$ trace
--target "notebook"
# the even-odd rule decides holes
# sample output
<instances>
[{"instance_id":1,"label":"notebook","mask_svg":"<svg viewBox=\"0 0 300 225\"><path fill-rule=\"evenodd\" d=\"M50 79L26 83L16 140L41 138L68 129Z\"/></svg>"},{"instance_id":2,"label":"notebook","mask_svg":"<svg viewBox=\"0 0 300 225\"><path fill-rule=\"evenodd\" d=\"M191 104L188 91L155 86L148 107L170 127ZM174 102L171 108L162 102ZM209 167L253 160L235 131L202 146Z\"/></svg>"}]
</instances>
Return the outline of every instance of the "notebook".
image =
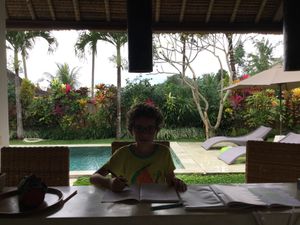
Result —
<instances>
[{"instance_id":1,"label":"notebook","mask_svg":"<svg viewBox=\"0 0 300 225\"><path fill-rule=\"evenodd\" d=\"M177 202L179 201L179 197L177 193L174 188L175 187L171 187L166 184L160 184L150 183L152 184L131 185L120 192L112 192L112 191L108 189L106 190L102 199L102 202L116 202L128 200L133 200L146 202L161 203Z\"/></svg>"},{"instance_id":2,"label":"notebook","mask_svg":"<svg viewBox=\"0 0 300 225\"><path fill-rule=\"evenodd\" d=\"M260 207L274 207L283 206L296 207L300 207L300 201L293 197L283 190L277 188L257 187L250 187L235 185L212 185L208 186L198 185L189 185L187 191L179 194L182 200L184 206L186 210L208 209L225 208L245 208L257 206Z\"/></svg>"}]
</instances>

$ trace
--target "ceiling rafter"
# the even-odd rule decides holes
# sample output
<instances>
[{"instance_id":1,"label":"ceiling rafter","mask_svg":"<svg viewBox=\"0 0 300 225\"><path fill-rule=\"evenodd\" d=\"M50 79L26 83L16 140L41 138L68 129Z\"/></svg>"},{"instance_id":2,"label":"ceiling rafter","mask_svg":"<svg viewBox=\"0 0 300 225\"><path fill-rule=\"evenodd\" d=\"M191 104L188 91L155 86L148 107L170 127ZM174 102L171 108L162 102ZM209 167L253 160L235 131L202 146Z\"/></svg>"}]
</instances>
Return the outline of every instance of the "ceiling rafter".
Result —
<instances>
[{"instance_id":1,"label":"ceiling rafter","mask_svg":"<svg viewBox=\"0 0 300 225\"><path fill-rule=\"evenodd\" d=\"M281 21L283 17L283 2L282 0L278 7L275 14L274 15L273 20L274 22Z\"/></svg>"},{"instance_id":2,"label":"ceiling rafter","mask_svg":"<svg viewBox=\"0 0 300 225\"><path fill-rule=\"evenodd\" d=\"M27 7L31 16L32 20L36 20L36 16L33 8L32 1L30 0L26 0Z\"/></svg>"},{"instance_id":3,"label":"ceiling rafter","mask_svg":"<svg viewBox=\"0 0 300 225\"><path fill-rule=\"evenodd\" d=\"M109 4L109 0L104 0L105 7L106 21L109 22L111 21L110 8Z\"/></svg>"},{"instance_id":4,"label":"ceiling rafter","mask_svg":"<svg viewBox=\"0 0 300 225\"><path fill-rule=\"evenodd\" d=\"M187 0L182 0L182 3L180 13L179 22L181 23L183 21L185 13L185 11Z\"/></svg>"},{"instance_id":5,"label":"ceiling rafter","mask_svg":"<svg viewBox=\"0 0 300 225\"><path fill-rule=\"evenodd\" d=\"M260 7L255 19L255 23L258 23L260 21L262 13L266 4L267 0L263 0L261 3Z\"/></svg>"},{"instance_id":6,"label":"ceiling rafter","mask_svg":"<svg viewBox=\"0 0 300 225\"><path fill-rule=\"evenodd\" d=\"M234 8L230 19L230 23L233 23L235 21L236 15L238 11L238 9L240 5L241 0L236 0Z\"/></svg>"},{"instance_id":7,"label":"ceiling rafter","mask_svg":"<svg viewBox=\"0 0 300 225\"><path fill-rule=\"evenodd\" d=\"M80 21L80 17L79 4L78 0L73 0L73 5L75 16L76 21Z\"/></svg>"},{"instance_id":8,"label":"ceiling rafter","mask_svg":"<svg viewBox=\"0 0 300 225\"><path fill-rule=\"evenodd\" d=\"M210 0L209 6L208 9L206 16L205 22L208 23L210 19L213 7L214 3L214 0Z\"/></svg>"},{"instance_id":9,"label":"ceiling rafter","mask_svg":"<svg viewBox=\"0 0 300 225\"><path fill-rule=\"evenodd\" d=\"M51 17L54 22L56 19L55 13L53 5L52 0L47 0L49 8L49 9L51 16Z\"/></svg>"},{"instance_id":10,"label":"ceiling rafter","mask_svg":"<svg viewBox=\"0 0 300 225\"><path fill-rule=\"evenodd\" d=\"M155 22L159 22L160 18L160 10L161 4L160 0L156 0L155 11Z\"/></svg>"}]
</instances>

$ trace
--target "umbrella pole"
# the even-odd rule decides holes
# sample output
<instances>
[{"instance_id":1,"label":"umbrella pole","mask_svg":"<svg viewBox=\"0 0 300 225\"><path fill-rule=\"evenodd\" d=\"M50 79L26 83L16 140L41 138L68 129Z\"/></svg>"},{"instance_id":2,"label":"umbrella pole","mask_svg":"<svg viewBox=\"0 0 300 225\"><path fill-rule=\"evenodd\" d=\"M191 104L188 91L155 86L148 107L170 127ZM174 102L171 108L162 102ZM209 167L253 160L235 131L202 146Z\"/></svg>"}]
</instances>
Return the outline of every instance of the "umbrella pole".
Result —
<instances>
[{"instance_id":1,"label":"umbrella pole","mask_svg":"<svg viewBox=\"0 0 300 225\"><path fill-rule=\"evenodd\" d=\"M281 136L282 134L282 86L283 85L279 84L279 132Z\"/></svg>"}]
</instances>

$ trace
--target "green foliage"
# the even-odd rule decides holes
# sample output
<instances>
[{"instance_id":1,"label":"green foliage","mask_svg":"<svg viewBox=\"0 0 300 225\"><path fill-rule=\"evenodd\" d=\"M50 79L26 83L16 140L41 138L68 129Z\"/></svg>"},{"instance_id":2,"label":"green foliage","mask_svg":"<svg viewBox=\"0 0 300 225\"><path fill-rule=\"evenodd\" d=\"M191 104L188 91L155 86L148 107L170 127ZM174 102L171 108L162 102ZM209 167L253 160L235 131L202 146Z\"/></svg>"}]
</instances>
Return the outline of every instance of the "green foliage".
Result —
<instances>
[{"instance_id":1,"label":"green foliage","mask_svg":"<svg viewBox=\"0 0 300 225\"><path fill-rule=\"evenodd\" d=\"M205 135L204 134L200 128L190 127L186 128L179 128L167 129L165 128L161 129L157 136L157 139L160 140L171 140L190 139L195 139L199 140L204 138Z\"/></svg>"},{"instance_id":2,"label":"green foliage","mask_svg":"<svg viewBox=\"0 0 300 225\"><path fill-rule=\"evenodd\" d=\"M263 91L257 92L252 95L247 97L246 100L246 109L243 115L243 119L244 118L247 125L252 128L256 128L261 125L270 125L274 124L279 117L278 116L277 99L274 94L274 90L267 90Z\"/></svg>"},{"instance_id":3,"label":"green foliage","mask_svg":"<svg viewBox=\"0 0 300 225\"><path fill-rule=\"evenodd\" d=\"M273 57L273 54L274 50L278 44L278 43L274 45L267 40L263 38L260 40L255 40L254 42L254 46L256 49L256 51L253 55L252 53L248 54L247 66L246 68L248 73L252 75L268 69L275 63L279 61L279 59Z\"/></svg>"},{"instance_id":4,"label":"green foliage","mask_svg":"<svg viewBox=\"0 0 300 225\"><path fill-rule=\"evenodd\" d=\"M205 74L198 80L199 84L199 88L204 97L209 100L209 108L208 113L210 120L212 124L216 122L218 112L219 108L220 95L219 90L220 92L220 74L216 75L212 73L213 74ZM203 101L200 101L202 106L203 105L204 105ZM225 75L226 77L226 72Z\"/></svg>"},{"instance_id":5,"label":"green foliage","mask_svg":"<svg viewBox=\"0 0 300 225\"><path fill-rule=\"evenodd\" d=\"M35 94L35 88L34 84L33 84L27 79L23 79L21 84L20 93L20 97L23 109L27 108L30 104L32 101Z\"/></svg>"}]
</instances>

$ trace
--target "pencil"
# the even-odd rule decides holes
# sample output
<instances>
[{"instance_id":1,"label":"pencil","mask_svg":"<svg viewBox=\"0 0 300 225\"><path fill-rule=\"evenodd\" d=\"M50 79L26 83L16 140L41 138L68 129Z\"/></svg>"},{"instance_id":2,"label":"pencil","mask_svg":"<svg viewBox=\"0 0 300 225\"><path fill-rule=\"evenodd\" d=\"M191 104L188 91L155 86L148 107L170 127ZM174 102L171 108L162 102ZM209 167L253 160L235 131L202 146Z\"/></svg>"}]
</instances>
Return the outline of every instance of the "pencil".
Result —
<instances>
[{"instance_id":1,"label":"pencil","mask_svg":"<svg viewBox=\"0 0 300 225\"><path fill-rule=\"evenodd\" d=\"M110 173L112 173L110 174L117 178L119 178L119 176L112 171L110 170L107 171ZM125 186L129 186L126 181Z\"/></svg>"}]
</instances>

